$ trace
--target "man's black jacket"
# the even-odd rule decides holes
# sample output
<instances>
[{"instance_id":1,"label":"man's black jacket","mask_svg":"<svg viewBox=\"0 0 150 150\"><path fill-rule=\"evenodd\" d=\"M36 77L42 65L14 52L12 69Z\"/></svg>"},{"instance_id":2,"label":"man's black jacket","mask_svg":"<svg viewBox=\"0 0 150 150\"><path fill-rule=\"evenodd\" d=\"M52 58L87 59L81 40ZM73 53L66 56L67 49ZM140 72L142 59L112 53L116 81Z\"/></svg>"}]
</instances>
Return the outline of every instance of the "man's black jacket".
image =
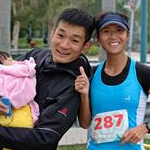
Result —
<instances>
[{"instance_id":1,"label":"man's black jacket","mask_svg":"<svg viewBox=\"0 0 150 150\"><path fill-rule=\"evenodd\" d=\"M79 74L80 74L79 70L79 66L83 66L89 78L90 76L91 68L86 58L82 55L76 60L70 63L64 64L57 64L52 61L52 57L51 53L49 49L40 50L35 49L20 58L20 60L29 59L29 57L33 57L37 65L36 67L37 75L36 73L37 79L37 84L36 88L37 90L37 94L34 100L39 104L40 110L40 116L38 121L33 129L27 128L4 127L0 126L0 146L9 148L17 150L55 150L57 147L59 141L64 134L72 125L75 120L79 110L79 106L80 102L79 93L75 92L74 87L74 81Z\"/></svg>"}]
</instances>

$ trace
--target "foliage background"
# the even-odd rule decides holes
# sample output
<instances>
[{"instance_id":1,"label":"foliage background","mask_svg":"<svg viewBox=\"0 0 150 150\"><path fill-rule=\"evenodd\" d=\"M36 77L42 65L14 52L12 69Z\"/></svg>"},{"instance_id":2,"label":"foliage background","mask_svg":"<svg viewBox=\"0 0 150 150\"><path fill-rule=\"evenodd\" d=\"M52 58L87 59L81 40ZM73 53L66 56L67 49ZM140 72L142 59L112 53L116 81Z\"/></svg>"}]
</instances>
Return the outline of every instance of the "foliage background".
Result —
<instances>
[{"instance_id":1,"label":"foliage background","mask_svg":"<svg viewBox=\"0 0 150 150\"><path fill-rule=\"evenodd\" d=\"M36 39L33 39L38 41L37 43L39 47L43 47L42 39L45 38L49 39L50 32L57 18L61 11L68 7L78 7L83 9L89 12L93 15L96 16L100 13L101 13L101 6L102 0L83 0L79 1L75 0L11 0L11 11L12 9L11 16L11 32L13 29L14 25L16 21L20 21L20 27L19 38L23 38L26 39L29 37L34 38ZM133 41L133 48L135 51L139 49L140 41L140 21L142 16L140 16L140 6L135 12L134 30ZM122 12L126 14L130 17L130 11L128 7L124 7L128 5L128 0L116 0L116 10L120 12ZM19 40L19 48L29 48L29 47L28 43L24 40ZM148 22L150 19L150 9L148 9ZM150 35L150 31L148 30L148 40L149 42ZM150 26L150 23L148 23L148 28L149 30ZM150 5L150 0L149 0L147 5ZM41 41L37 39L40 37ZM147 45L150 45L150 41L149 44ZM20 41L25 41L23 42Z\"/></svg>"}]
</instances>

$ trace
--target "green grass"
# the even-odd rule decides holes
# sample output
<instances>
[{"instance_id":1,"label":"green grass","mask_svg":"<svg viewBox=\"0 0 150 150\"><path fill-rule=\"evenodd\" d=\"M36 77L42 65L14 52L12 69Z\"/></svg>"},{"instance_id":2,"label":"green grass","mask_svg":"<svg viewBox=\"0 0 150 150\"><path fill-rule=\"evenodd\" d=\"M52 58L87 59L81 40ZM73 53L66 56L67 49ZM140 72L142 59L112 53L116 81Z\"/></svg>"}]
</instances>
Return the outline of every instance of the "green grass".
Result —
<instances>
[{"instance_id":1,"label":"green grass","mask_svg":"<svg viewBox=\"0 0 150 150\"><path fill-rule=\"evenodd\" d=\"M85 150L86 149L86 145L84 144L79 144L81 145L76 145L64 146L60 146L56 149L59 150Z\"/></svg>"},{"instance_id":2,"label":"green grass","mask_svg":"<svg viewBox=\"0 0 150 150\"><path fill-rule=\"evenodd\" d=\"M150 140L149 139L145 139L144 142L146 144L150 145ZM150 148L145 148L146 150L150 150Z\"/></svg>"},{"instance_id":3,"label":"green grass","mask_svg":"<svg viewBox=\"0 0 150 150\"><path fill-rule=\"evenodd\" d=\"M87 52L86 50L86 54L91 56L95 56L99 54L100 50L100 47L96 46L97 45L92 45L88 50Z\"/></svg>"},{"instance_id":4,"label":"green grass","mask_svg":"<svg viewBox=\"0 0 150 150\"><path fill-rule=\"evenodd\" d=\"M28 44L26 39L24 38L19 38L19 43L18 47L21 49L26 49L30 48L30 44ZM43 43L43 39L41 38L34 38L32 39L35 43L36 42L38 48L41 48L49 46Z\"/></svg>"},{"instance_id":5,"label":"green grass","mask_svg":"<svg viewBox=\"0 0 150 150\"><path fill-rule=\"evenodd\" d=\"M64 146L60 146L56 149L59 150L85 150L86 149L86 145L84 144L80 145L76 145ZM150 140L144 140L144 143L149 144L150 144ZM145 150L150 150L150 148L145 148Z\"/></svg>"}]
</instances>

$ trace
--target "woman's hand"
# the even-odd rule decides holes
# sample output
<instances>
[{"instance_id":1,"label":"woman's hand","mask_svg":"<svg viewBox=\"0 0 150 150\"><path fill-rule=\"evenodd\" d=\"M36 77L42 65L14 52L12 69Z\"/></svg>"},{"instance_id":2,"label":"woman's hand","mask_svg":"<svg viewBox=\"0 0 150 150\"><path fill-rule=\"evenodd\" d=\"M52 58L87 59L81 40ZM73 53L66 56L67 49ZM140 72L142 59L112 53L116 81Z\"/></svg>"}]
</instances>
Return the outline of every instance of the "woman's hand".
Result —
<instances>
[{"instance_id":1,"label":"woman's hand","mask_svg":"<svg viewBox=\"0 0 150 150\"><path fill-rule=\"evenodd\" d=\"M75 90L84 95L88 95L89 91L89 81L86 75L83 67L81 65L80 69L79 67L81 75L78 76L75 81Z\"/></svg>"},{"instance_id":2,"label":"woman's hand","mask_svg":"<svg viewBox=\"0 0 150 150\"><path fill-rule=\"evenodd\" d=\"M128 142L132 143L136 143L139 142L148 131L145 124L143 124L141 125L131 129L128 131L123 135L121 144L124 144Z\"/></svg>"}]
</instances>

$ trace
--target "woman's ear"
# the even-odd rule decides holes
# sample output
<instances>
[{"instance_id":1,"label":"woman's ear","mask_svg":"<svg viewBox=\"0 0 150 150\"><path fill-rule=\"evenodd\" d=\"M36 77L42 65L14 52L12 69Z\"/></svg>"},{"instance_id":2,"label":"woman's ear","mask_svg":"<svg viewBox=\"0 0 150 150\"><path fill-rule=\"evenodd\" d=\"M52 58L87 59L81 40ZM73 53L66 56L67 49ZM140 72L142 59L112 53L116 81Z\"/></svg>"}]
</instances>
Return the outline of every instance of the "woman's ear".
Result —
<instances>
[{"instance_id":1,"label":"woman's ear","mask_svg":"<svg viewBox=\"0 0 150 150\"><path fill-rule=\"evenodd\" d=\"M127 35L128 40L129 38L130 32L128 30Z\"/></svg>"},{"instance_id":2,"label":"woman's ear","mask_svg":"<svg viewBox=\"0 0 150 150\"><path fill-rule=\"evenodd\" d=\"M53 27L50 33L50 40L52 38L55 31L55 28Z\"/></svg>"}]
</instances>

